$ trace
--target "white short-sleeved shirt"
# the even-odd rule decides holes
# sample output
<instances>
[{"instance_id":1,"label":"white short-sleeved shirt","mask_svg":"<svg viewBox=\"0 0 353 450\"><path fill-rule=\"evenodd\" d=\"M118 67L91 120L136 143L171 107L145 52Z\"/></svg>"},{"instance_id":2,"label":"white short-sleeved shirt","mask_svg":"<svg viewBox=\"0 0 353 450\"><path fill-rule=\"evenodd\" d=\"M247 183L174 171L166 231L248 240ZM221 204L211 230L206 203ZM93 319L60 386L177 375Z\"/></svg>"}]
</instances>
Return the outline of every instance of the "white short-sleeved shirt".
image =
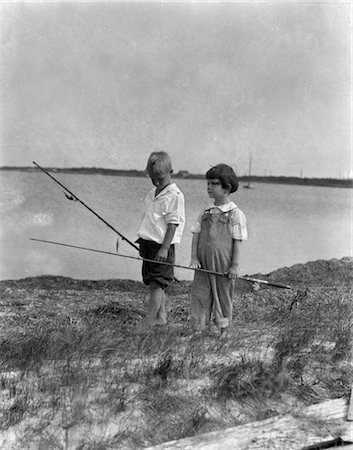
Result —
<instances>
[{"instance_id":1,"label":"white short-sleeved shirt","mask_svg":"<svg viewBox=\"0 0 353 450\"><path fill-rule=\"evenodd\" d=\"M191 229L191 233L200 233L201 229L201 218L205 211L216 208L220 209L223 212L227 212L231 211L230 229L230 233L233 239L240 240L247 240L248 236L247 230L246 217L244 213L239 209L235 203L232 201L223 205L215 206L217 205L211 205L205 208L199 215L197 219L193 225Z\"/></svg>"},{"instance_id":2,"label":"white short-sleeved shirt","mask_svg":"<svg viewBox=\"0 0 353 450\"><path fill-rule=\"evenodd\" d=\"M145 210L140 227L137 234L140 238L153 241L162 244L167 230L168 224L178 224L171 244L180 243L185 223L185 203L184 196L175 183L172 183L166 187L155 197L156 188L153 188L146 197L144 202L145 206Z\"/></svg>"}]
</instances>

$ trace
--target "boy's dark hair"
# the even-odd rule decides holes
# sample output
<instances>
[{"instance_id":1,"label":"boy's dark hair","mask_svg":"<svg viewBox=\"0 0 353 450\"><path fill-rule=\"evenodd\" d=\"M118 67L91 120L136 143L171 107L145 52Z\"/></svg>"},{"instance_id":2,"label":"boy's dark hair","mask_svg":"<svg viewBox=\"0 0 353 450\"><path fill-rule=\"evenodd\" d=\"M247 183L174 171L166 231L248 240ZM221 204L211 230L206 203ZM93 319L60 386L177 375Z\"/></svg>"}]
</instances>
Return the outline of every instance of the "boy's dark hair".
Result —
<instances>
[{"instance_id":1,"label":"boy's dark hair","mask_svg":"<svg viewBox=\"0 0 353 450\"><path fill-rule=\"evenodd\" d=\"M206 179L219 179L222 183L222 187L225 189L230 188L230 193L233 193L237 191L239 184L237 178L233 169L229 166L225 164L218 164L207 171L206 175Z\"/></svg>"}]
</instances>

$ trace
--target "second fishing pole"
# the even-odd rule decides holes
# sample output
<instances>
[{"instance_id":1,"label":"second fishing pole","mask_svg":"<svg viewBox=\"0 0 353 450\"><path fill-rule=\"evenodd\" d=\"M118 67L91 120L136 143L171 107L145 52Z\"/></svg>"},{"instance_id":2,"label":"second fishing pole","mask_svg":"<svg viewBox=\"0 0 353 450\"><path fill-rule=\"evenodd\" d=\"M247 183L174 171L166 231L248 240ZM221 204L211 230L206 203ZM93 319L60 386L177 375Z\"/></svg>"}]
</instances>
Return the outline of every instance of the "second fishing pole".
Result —
<instances>
[{"instance_id":1,"label":"second fishing pole","mask_svg":"<svg viewBox=\"0 0 353 450\"><path fill-rule=\"evenodd\" d=\"M51 244L65 247L88 251L99 253L107 255L111 255L123 258L131 259L164 265L166 265L189 270L203 272L212 275L227 276L227 273L218 272L205 269L201 268L193 268L186 266L170 263L163 261L156 261L152 259L137 257L115 253L108 251L99 250L65 243L40 239L34 238L30 238L30 240L47 244ZM246 276L239 276L238 278L249 282L254 283L262 284L275 287L287 289L291 289L291 286L281 283L274 281L268 281Z\"/></svg>"}]
</instances>

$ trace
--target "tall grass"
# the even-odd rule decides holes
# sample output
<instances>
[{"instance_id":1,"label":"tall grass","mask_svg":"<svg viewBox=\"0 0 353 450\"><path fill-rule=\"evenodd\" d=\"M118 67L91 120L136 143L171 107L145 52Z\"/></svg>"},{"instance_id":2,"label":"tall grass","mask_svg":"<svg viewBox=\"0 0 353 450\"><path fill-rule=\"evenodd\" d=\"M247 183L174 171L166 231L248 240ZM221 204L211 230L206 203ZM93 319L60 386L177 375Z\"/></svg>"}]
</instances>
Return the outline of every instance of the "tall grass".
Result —
<instances>
[{"instance_id":1,"label":"tall grass","mask_svg":"<svg viewBox=\"0 0 353 450\"><path fill-rule=\"evenodd\" d=\"M6 317L0 337L1 367L1 397L0 420L3 432L8 434L16 427L19 448L25 443L31 448L137 448L266 417L289 410L295 402L303 405L348 394L352 379L351 352L352 311L349 291L345 289L309 289L286 292L267 289L253 292L248 289L240 290L235 300L233 328L226 339L221 338L215 328L200 336L186 333L189 297L189 285L184 285L169 302L169 317L176 326L159 327L143 335L135 333L135 327L144 315L145 292L105 293L94 289L70 292L76 304L65 307L65 290L57 301L57 310L53 311L45 297L17 307L11 306L10 296L3 304L17 313Z\"/></svg>"}]
</instances>

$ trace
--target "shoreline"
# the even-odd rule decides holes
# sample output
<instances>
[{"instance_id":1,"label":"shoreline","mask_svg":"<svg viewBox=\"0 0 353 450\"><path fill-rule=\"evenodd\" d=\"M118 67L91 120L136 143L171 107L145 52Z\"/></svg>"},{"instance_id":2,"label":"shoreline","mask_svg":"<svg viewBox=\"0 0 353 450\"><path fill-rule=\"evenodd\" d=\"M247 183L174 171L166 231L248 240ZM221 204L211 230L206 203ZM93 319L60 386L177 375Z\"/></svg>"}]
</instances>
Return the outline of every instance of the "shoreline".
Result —
<instances>
[{"instance_id":1,"label":"shoreline","mask_svg":"<svg viewBox=\"0 0 353 450\"><path fill-rule=\"evenodd\" d=\"M351 281L353 287L353 257L348 256L340 258L323 259L302 263L298 263L291 266L279 268L266 274L259 273L242 275L267 281L275 281L286 284L292 284L293 289L297 285L322 283L326 285L331 281L346 283ZM119 278L109 279L80 279L59 275L46 274L42 275L31 276L18 279L10 279L0 280L0 287L27 287L65 289L101 289L99 288L127 291L143 291L148 289L141 280L123 279ZM170 292L188 290L193 280L175 280L169 289ZM243 287L252 286L253 283L239 279L237 282L237 288L243 289ZM271 288L280 291L284 289L264 285L260 285L267 289Z\"/></svg>"},{"instance_id":2,"label":"shoreline","mask_svg":"<svg viewBox=\"0 0 353 450\"><path fill-rule=\"evenodd\" d=\"M238 176L238 180L243 183L264 183L298 185L324 187L353 188L353 179L339 179L326 177L322 178L308 177L282 176L260 176L254 175L246 176ZM90 168L55 168L51 167L45 169L49 172L56 173L62 173L88 175L103 175L114 176L137 177L146 177L145 172L133 169L129 170L122 169ZM177 179L198 180L204 180L205 176L202 174L194 174L184 170L181 170L173 174L173 178ZM0 171L40 172L40 169L33 167L0 166Z\"/></svg>"}]
</instances>

